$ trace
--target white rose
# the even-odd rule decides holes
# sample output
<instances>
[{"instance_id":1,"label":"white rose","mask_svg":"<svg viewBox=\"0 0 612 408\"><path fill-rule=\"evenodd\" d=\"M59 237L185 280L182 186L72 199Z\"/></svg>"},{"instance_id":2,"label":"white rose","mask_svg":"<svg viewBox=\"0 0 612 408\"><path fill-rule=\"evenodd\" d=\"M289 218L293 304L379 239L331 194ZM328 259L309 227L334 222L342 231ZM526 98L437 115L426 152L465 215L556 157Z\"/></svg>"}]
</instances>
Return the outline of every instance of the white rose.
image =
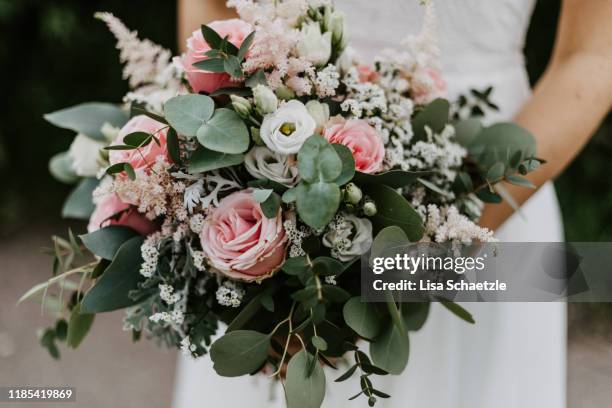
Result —
<instances>
[{"instance_id":1,"label":"white rose","mask_svg":"<svg viewBox=\"0 0 612 408\"><path fill-rule=\"evenodd\" d=\"M304 104L296 100L291 100L279 108L273 113L265 116L260 129L260 136L262 140L269 149L280 154L293 154L298 152L304 141L315 133L316 123L308 111Z\"/></svg>"},{"instance_id":2,"label":"white rose","mask_svg":"<svg viewBox=\"0 0 612 408\"><path fill-rule=\"evenodd\" d=\"M284 155L270 151L267 147L255 147L246 154L244 163L246 170L254 177L258 179L268 179L290 187L294 186L298 180L298 171L294 156Z\"/></svg>"},{"instance_id":3,"label":"white rose","mask_svg":"<svg viewBox=\"0 0 612 408\"><path fill-rule=\"evenodd\" d=\"M82 134L78 134L73 141L69 148L68 155L72 161L72 167L76 174L82 177L95 177L101 167L101 163L100 150L106 146L106 144L88 137Z\"/></svg>"},{"instance_id":4,"label":"white rose","mask_svg":"<svg viewBox=\"0 0 612 408\"><path fill-rule=\"evenodd\" d=\"M297 43L297 48L299 56L304 58L316 66L324 66L329 60L331 56L332 46L332 32L321 33L320 25L317 23L312 23L302 27L302 39Z\"/></svg>"}]
</instances>

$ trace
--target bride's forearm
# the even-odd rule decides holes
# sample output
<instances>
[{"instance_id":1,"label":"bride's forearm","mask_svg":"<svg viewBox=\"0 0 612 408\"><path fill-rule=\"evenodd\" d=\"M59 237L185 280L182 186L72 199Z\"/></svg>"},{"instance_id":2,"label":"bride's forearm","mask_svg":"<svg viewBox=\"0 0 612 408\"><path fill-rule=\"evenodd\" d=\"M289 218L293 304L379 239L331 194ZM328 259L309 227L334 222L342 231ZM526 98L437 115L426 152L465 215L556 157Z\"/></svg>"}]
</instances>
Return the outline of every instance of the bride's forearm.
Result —
<instances>
[{"instance_id":1,"label":"bride's forearm","mask_svg":"<svg viewBox=\"0 0 612 408\"><path fill-rule=\"evenodd\" d=\"M612 30L608 22L612 15L612 2L596 0L585 2L578 0L565 0L555 52L553 59L546 72L536 86L533 95L516 117L516 122L533 133L537 142L538 156L548 162L539 169L529 175L529 179L538 187L558 176L580 151L611 107L612 99ZM492 229L499 227L514 211L509 204L486 205L480 224ZM506 189L520 206L533 194L534 190L516 186L504 185Z\"/></svg>"},{"instance_id":2,"label":"bride's forearm","mask_svg":"<svg viewBox=\"0 0 612 408\"><path fill-rule=\"evenodd\" d=\"M178 0L178 36L179 46L181 51L185 50L186 39L190 37L193 31L197 29L201 24L205 24L211 21L235 17L234 10L226 8L226 0Z\"/></svg>"},{"instance_id":3,"label":"bride's forearm","mask_svg":"<svg viewBox=\"0 0 612 408\"><path fill-rule=\"evenodd\" d=\"M586 143L610 108L612 97L612 61L607 58L585 55L576 55L548 70L536 87L532 97L515 118L516 122L534 134L537 142L539 157L548 162L527 177L538 187L559 175L567 165L571 162ZM514 211L508 203L493 205L487 205L480 223L488 228L497 229ZM504 188L510 193L519 205L523 203L533 194L534 190L505 184Z\"/></svg>"}]
</instances>

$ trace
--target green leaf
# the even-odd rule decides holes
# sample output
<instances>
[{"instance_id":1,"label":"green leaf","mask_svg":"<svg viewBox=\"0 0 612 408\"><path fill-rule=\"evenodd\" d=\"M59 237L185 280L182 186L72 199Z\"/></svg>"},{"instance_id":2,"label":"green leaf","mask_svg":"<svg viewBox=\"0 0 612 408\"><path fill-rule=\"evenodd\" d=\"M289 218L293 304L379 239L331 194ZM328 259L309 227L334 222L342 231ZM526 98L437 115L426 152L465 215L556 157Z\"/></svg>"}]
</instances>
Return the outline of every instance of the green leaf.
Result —
<instances>
[{"instance_id":1,"label":"green leaf","mask_svg":"<svg viewBox=\"0 0 612 408\"><path fill-rule=\"evenodd\" d=\"M392 188L399 188L407 186L415 182L420 177L431 175L431 172L423 171L418 171L414 172L399 170L392 170L374 175L358 172L356 172L353 181L359 185L368 184L384 184Z\"/></svg>"},{"instance_id":2,"label":"green leaf","mask_svg":"<svg viewBox=\"0 0 612 408\"><path fill-rule=\"evenodd\" d=\"M239 61L243 61L246 56L251 45L255 37L255 31L253 31L244 39L239 49L237 56L239 60Z\"/></svg>"},{"instance_id":3,"label":"green leaf","mask_svg":"<svg viewBox=\"0 0 612 408\"><path fill-rule=\"evenodd\" d=\"M335 382L342 382L350 378L354 373L359 366L360 365L354 364L356 365L351 366L347 371L335 380Z\"/></svg>"},{"instance_id":4,"label":"green leaf","mask_svg":"<svg viewBox=\"0 0 612 408\"><path fill-rule=\"evenodd\" d=\"M164 117L157 114L151 112L146 109L146 105L135 102L132 102L130 109L130 116L132 117L140 115L144 115L149 117L152 119L164 124L169 124Z\"/></svg>"},{"instance_id":5,"label":"green leaf","mask_svg":"<svg viewBox=\"0 0 612 408\"><path fill-rule=\"evenodd\" d=\"M303 350L302 350L292 356L287 368L286 388L287 408L320 408L325 396L325 375L321 366L318 361L314 361L314 366L312 367L314 356ZM310 366L312 371L308 376Z\"/></svg>"},{"instance_id":6,"label":"green leaf","mask_svg":"<svg viewBox=\"0 0 612 408\"><path fill-rule=\"evenodd\" d=\"M425 187L430 190L438 194L448 198L452 198L451 194L450 193L443 190L433 183L427 180L422 178L418 178L417 181Z\"/></svg>"},{"instance_id":7,"label":"green leaf","mask_svg":"<svg viewBox=\"0 0 612 408\"><path fill-rule=\"evenodd\" d=\"M406 302L401 304L401 312L404 322L406 329L412 331L416 331L421 329L428 317L430 308L430 302Z\"/></svg>"},{"instance_id":8,"label":"green leaf","mask_svg":"<svg viewBox=\"0 0 612 408\"><path fill-rule=\"evenodd\" d=\"M433 101L414 117L412 124L414 135L413 141L425 140L426 136L425 126L429 127L434 133L438 133L442 131L449 120L450 105L447 100L438 98Z\"/></svg>"},{"instance_id":9,"label":"green leaf","mask_svg":"<svg viewBox=\"0 0 612 408\"><path fill-rule=\"evenodd\" d=\"M274 300L272 296L265 294L260 300L261 304L264 308L270 312L274 312L275 308Z\"/></svg>"},{"instance_id":10,"label":"green leaf","mask_svg":"<svg viewBox=\"0 0 612 408\"><path fill-rule=\"evenodd\" d=\"M393 225L384 228L376 235L370 249L370 257L369 261L370 265L373 265L373 259L383 257L393 257L397 252L397 248L405 246L411 242L402 228Z\"/></svg>"},{"instance_id":11,"label":"green leaf","mask_svg":"<svg viewBox=\"0 0 612 408\"><path fill-rule=\"evenodd\" d=\"M219 49L223 40L221 36L213 29L207 25L201 25L201 30L204 39L209 46L213 49Z\"/></svg>"},{"instance_id":12,"label":"green leaf","mask_svg":"<svg viewBox=\"0 0 612 408\"><path fill-rule=\"evenodd\" d=\"M252 318L258 313L262 306L261 299L266 295L266 291L261 291L249 301L246 306L244 306L235 318L231 322L228 326L226 333L227 333L241 329Z\"/></svg>"},{"instance_id":13,"label":"green leaf","mask_svg":"<svg viewBox=\"0 0 612 408\"><path fill-rule=\"evenodd\" d=\"M166 118L170 125L179 133L189 137L195 136L202 125L212 117L214 110L214 102L209 96L194 94L188 94L179 96L169 99L164 105L164 110Z\"/></svg>"},{"instance_id":14,"label":"green leaf","mask_svg":"<svg viewBox=\"0 0 612 408\"><path fill-rule=\"evenodd\" d=\"M438 299L442 305L454 314L463 320L471 324L476 323L472 316L468 311L458 304L454 302L442 299Z\"/></svg>"},{"instance_id":15,"label":"green leaf","mask_svg":"<svg viewBox=\"0 0 612 408\"><path fill-rule=\"evenodd\" d=\"M245 84L248 88L253 88L258 85L267 85L267 82L266 77L264 71L260 70L258 70L248 78L246 79Z\"/></svg>"},{"instance_id":16,"label":"green leaf","mask_svg":"<svg viewBox=\"0 0 612 408\"><path fill-rule=\"evenodd\" d=\"M131 164L127 163L123 163L123 167L125 172L129 178L131 180L135 180L136 178L135 170L133 168Z\"/></svg>"},{"instance_id":17,"label":"green leaf","mask_svg":"<svg viewBox=\"0 0 612 408\"><path fill-rule=\"evenodd\" d=\"M150 143L153 139L151 133L141 132L134 132L127 135L123 138L123 143L129 146L136 147L140 147L145 146Z\"/></svg>"},{"instance_id":18,"label":"green leaf","mask_svg":"<svg viewBox=\"0 0 612 408\"><path fill-rule=\"evenodd\" d=\"M167 135L167 148L170 159L175 163L182 166L182 161L178 136L176 132L173 128L169 128Z\"/></svg>"},{"instance_id":19,"label":"green leaf","mask_svg":"<svg viewBox=\"0 0 612 408\"><path fill-rule=\"evenodd\" d=\"M455 133L455 141L463 146L468 146L481 131L483 127L481 121L476 118L469 118L454 123Z\"/></svg>"},{"instance_id":20,"label":"green leaf","mask_svg":"<svg viewBox=\"0 0 612 408\"><path fill-rule=\"evenodd\" d=\"M67 338L66 342L69 347L76 348L78 347L89 331L93 323L95 315L93 314L89 314L81 313L81 305L79 303L72 309L68 325Z\"/></svg>"},{"instance_id":21,"label":"green leaf","mask_svg":"<svg viewBox=\"0 0 612 408\"><path fill-rule=\"evenodd\" d=\"M93 232L79 236L85 247L94 254L108 260L112 260L121 246L127 241L132 238L139 235L136 231L128 227L117 225L112 225L97 230Z\"/></svg>"},{"instance_id":22,"label":"green leaf","mask_svg":"<svg viewBox=\"0 0 612 408\"><path fill-rule=\"evenodd\" d=\"M504 163L498 162L491 166L487 172L486 178L490 181L496 181L504 176L505 171L505 167Z\"/></svg>"},{"instance_id":23,"label":"green leaf","mask_svg":"<svg viewBox=\"0 0 612 408\"><path fill-rule=\"evenodd\" d=\"M424 229L421 217L413 208L407 200L393 189L385 185L369 185L363 189L376 203L378 209L377 214L370 218L374 226L378 229L396 225L404 231L411 242L415 242L421 239Z\"/></svg>"},{"instance_id":24,"label":"green leaf","mask_svg":"<svg viewBox=\"0 0 612 408\"><path fill-rule=\"evenodd\" d=\"M508 182L515 185L534 189L535 188L536 188L534 184L532 182L525 178L515 175L507 175L505 178Z\"/></svg>"},{"instance_id":25,"label":"green leaf","mask_svg":"<svg viewBox=\"0 0 612 408\"><path fill-rule=\"evenodd\" d=\"M225 72L229 74L231 77L238 78L243 78L244 74L241 68L241 64L239 59L235 56L228 56L224 61L224 68Z\"/></svg>"},{"instance_id":26,"label":"green leaf","mask_svg":"<svg viewBox=\"0 0 612 408\"><path fill-rule=\"evenodd\" d=\"M107 123L115 127L120 128L127 122L128 118L126 113L116 105L106 103L90 102L57 111L44 115L45 120L58 127L71 130L75 132L83 134L93 139L101 141L107 141L101 130L104 124Z\"/></svg>"},{"instance_id":27,"label":"green leaf","mask_svg":"<svg viewBox=\"0 0 612 408\"><path fill-rule=\"evenodd\" d=\"M312 262L312 268L315 273L320 276L332 276L336 275L340 273L345 269L345 265L341 262L333 258L322 256L315 258Z\"/></svg>"},{"instance_id":28,"label":"green leaf","mask_svg":"<svg viewBox=\"0 0 612 408\"><path fill-rule=\"evenodd\" d=\"M317 135L313 135L306 140L301 147L298 153L298 168L302 179L308 182L312 183L320 181L331 183L340 176L343 169L343 164L335 148L330 145L325 138Z\"/></svg>"},{"instance_id":29,"label":"green leaf","mask_svg":"<svg viewBox=\"0 0 612 408\"><path fill-rule=\"evenodd\" d=\"M341 186L347 183L352 180L355 174L355 161L351 151L347 147L343 145L337 144L332 144L342 163L342 169L340 174L334 181L335 184Z\"/></svg>"},{"instance_id":30,"label":"green leaf","mask_svg":"<svg viewBox=\"0 0 612 408\"><path fill-rule=\"evenodd\" d=\"M249 187L265 189L270 189L280 194L282 194L289 189L288 187L275 181L267 179L259 179L255 180L251 180L246 183Z\"/></svg>"},{"instance_id":31,"label":"green leaf","mask_svg":"<svg viewBox=\"0 0 612 408\"><path fill-rule=\"evenodd\" d=\"M200 173L241 164L244 160L244 155L240 154L226 154L213 151L200 146L196 150L191 157L188 164L188 171L193 174Z\"/></svg>"},{"instance_id":32,"label":"green leaf","mask_svg":"<svg viewBox=\"0 0 612 408\"><path fill-rule=\"evenodd\" d=\"M281 202L281 199L279 195L273 192L272 192L268 198L261 204L261 208L265 216L270 219L275 218L278 214Z\"/></svg>"},{"instance_id":33,"label":"green leaf","mask_svg":"<svg viewBox=\"0 0 612 408\"><path fill-rule=\"evenodd\" d=\"M370 303L362 302L359 297L353 297L346 302L343 308L343 315L345 323L360 336L367 339L373 339L381 332L381 320L376 311L375 307Z\"/></svg>"},{"instance_id":34,"label":"green leaf","mask_svg":"<svg viewBox=\"0 0 612 408\"><path fill-rule=\"evenodd\" d=\"M350 295L347 291L343 289L338 286L332 285L323 285L321 290L324 298L332 302L337 303L342 303L349 299Z\"/></svg>"},{"instance_id":35,"label":"green leaf","mask_svg":"<svg viewBox=\"0 0 612 408\"><path fill-rule=\"evenodd\" d=\"M304 256L300 256L296 257L286 259L286 260L281 267L281 271L282 270L289 275L296 276L306 273L310 270L310 266L306 257Z\"/></svg>"},{"instance_id":36,"label":"green leaf","mask_svg":"<svg viewBox=\"0 0 612 408\"><path fill-rule=\"evenodd\" d=\"M68 328L68 324L65 319L62 318L57 321L55 327L55 337L60 341L65 341L67 336Z\"/></svg>"},{"instance_id":37,"label":"green leaf","mask_svg":"<svg viewBox=\"0 0 612 408\"><path fill-rule=\"evenodd\" d=\"M273 192L273 190L269 189L256 189L252 191L252 194L254 198L258 203L262 203L266 201L270 196Z\"/></svg>"},{"instance_id":38,"label":"green leaf","mask_svg":"<svg viewBox=\"0 0 612 408\"><path fill-rule=\"evenodd\" d=\"M213 117L207 123L202 125L197 131L197 138L201 145L211 150L223 153L233 154L242 153L248 149L250 140L248 129L240 117L235 111L226 108L216 109Z\"/></svg>"},{"instance_id":39,"label":"green leaf","mask_svg":"<svg viewBox=\"0 0 612 408\"><path fill-rule=\"evenodd\" d=\"M489 203L501 203L502 201L502 197L498 194L494 192L491 192L489 188L487 187L483 187L476 192L477 197L483 201Z\"/></svg>"},{"instance_id":40,"label":"green leaf","mask_svg":"<svg viewBox=\"0 0 612 408\"><path fill-rule=\"evenodd\" d=\"M313 336L311 339L313 346L317 349L321 351L326 351L328 346L326 340L321 337L317 336Z\"/></svg>"},{"instance_id":41,"label":"green leaf","mask_svg":"<svg viewBox=\"0 0 612 408\"><path fill-rule=\"evenodd\" d=\"M49 171L54 178L60 182L68 184L72 184L79 180L79 176L75 172L72 166L72 159L69 157L68 152L62 152L55 155L50 159L49 164Z\"/></svg>"},{"instance_id":42,"label":"green leaf","mask_svg":"<svg viewBox=\"0 0 612 408\"><path fill-rule=\"evenodd\" d=\"M483 168L487 169L499 162L503 163L507 169L515 169L517 163L527 158L535 156L536 150L536 144L535 139L531 133L517 125L512 123L500 123L484 128L481 132L474 137L467 147L470 155Z\"/></svg>"},{"instance_id":43,"label":"green leaf","mask_svg":"<svg viewBox=\"0 0 612 408\"><path fill-rule=\"evenodd\" d=\"M198 69L209 72L222 73L226 72L224 60L221 58L209 58L204 60L193 63L192 66Z\"/></svg>"},{"instance_id":44,"label":"green leaf","mask_svg":"<svg viewBox=\"0 0 612 408\"><path fill-rule=\"evenodd\" d=\"M297 187L297 211L304 222L312 228L319 229L324 227L332 220L338 209L340 204L341 196L340 188L335 184L331 183L323 183L307 184L303 183Z\"/></svg>"},{"instance_id":45,"label":"green leaf","mask_svg":"<svg viewBox=\"0 0 612 408\"><path fill-rule=\"evenodd\" d=\"M402 332L395 324L391 324L383 333L380 337L370 344L370 354L375 365L392 374L398 375L402 373L407 364L409 355L409 340L407 334Z\"/></svg>"},{"instance_id":46,"label":"green leaf","mask_svg":"<svg viewBox=\"0 0 612 408\"><path fill-rule=\"evenodd\" d=\"M69 195L62 208L62 217L75 219L88 220L94 210L95 206L92 199L94 189L98 186L99 182L97 179L92 177L93 178L84 178Z\"/></svg>"},{"instance_id":47,"label":"green leaf","mask_svg":"<svg viewBox=\"0 0 612 408\"><path fill-rule=\"evenodd\" d=\"M138 288L138 284L145 278L139 272L142 263L141 246L144 240L143 236L138 236L130 239L123 244L117 252L112 262L108 267L105 272L92 288L86 293L81 305L81 311L84 313L97 313L111 311L121 309L138 303L144 299L135 300L129 297L129 292Z\"/></svg>"},{"instance_id":48,"label":"green leaf","mask_svg":"<svg viewBox=\"0 0 612 408\"><path fill-rule=\"evenodd\" d=\"M296 201L297 199L298 188L293 188L286 190L282 195L282 201L287 204L291 203Z\"/></svg>"},{"instance_id":49,"label":"green leaf","mask_svg":"<svg viewBox=\"0 0 612 408\"><path fill-rule=\"evenodd\" d=\"M210 349L210 355L214 365L213 367L219 375L227 377L234 377L249 374L255 371L264 363L267 358L270 345L270 336L255 331L243 330L238 330L227 333L214 342Z\"/></svg>"}]
</instances>

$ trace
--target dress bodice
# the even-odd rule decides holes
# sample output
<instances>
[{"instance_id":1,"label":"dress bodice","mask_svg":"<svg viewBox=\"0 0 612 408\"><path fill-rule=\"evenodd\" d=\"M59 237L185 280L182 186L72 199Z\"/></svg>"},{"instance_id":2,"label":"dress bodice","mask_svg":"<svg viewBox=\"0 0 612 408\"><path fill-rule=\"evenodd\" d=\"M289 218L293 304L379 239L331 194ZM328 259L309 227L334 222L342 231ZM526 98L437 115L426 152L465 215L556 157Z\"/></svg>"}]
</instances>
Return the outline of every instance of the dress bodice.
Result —
<instances>
[{"instance_id":1,"label":"dress bodice","mask_svg":"<svg viewBox=\"0 0 612 408\"><path fill-rule=\"evenodd\" d=\"M524 67L523 52L524 42L535 0L433 0L437 23L437 38L441 53L441 65L449 86L451 96L472 87L494 86L498 101L505 111L505 116L512 115L528 94L529 87ZM373 59L382 49L400 47L400 40L411 34L418 34L423 24L424 9L419 0L335 0L335 6L346 14L352 47L366 59Z\"/></svg>"}]
</instances>

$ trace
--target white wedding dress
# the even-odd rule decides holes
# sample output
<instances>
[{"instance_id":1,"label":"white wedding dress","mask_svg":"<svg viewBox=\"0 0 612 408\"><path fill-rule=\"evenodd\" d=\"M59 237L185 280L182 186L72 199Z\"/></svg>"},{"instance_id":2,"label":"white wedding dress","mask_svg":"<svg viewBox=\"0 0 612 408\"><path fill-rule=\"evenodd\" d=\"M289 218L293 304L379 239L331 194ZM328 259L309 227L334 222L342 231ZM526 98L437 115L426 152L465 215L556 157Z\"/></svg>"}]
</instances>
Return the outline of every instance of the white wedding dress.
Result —
<instances>
[{"instance_id":1,"label":"white wedding dress","mask_svg":"<svg viewBox=\"0 0 612 408\"><path fill-rule=\"evenodd\" d=\"M376 377L376 388L392 395L391 399L378 401L377 407L454 408L560 408L566 406L566 311L564 303L471 303L465 305L474 315L476 325L468 325L437 304L433 304L429 318L421 331L411 334L410 359L406 371L400 376ZM489 120L510 120L531 93L521 51L535 0L436 0L442 63L451 96L470 89L494 86L493 100L501 107L501 111L489 116ZM282 390L263 376L224 378L217 376L208 357L193 361L180 357L173 408L262 407L284 407ZM353 46L365 57L372 57L383 48L392 46L407 34L419 32L424 12L418 0L336 0L337 7L346 13ZM522 216L516 215L507 221L497 234L502 241L555 242L563 240L561 218L553 186L549 183L541 188L522 208ZM346 401L361 389L355 378L341 383L331 383L341 372L328 372L328 385L324 406L334 408L367 406L366 400Z\"/></svg>"}]
</instances>

